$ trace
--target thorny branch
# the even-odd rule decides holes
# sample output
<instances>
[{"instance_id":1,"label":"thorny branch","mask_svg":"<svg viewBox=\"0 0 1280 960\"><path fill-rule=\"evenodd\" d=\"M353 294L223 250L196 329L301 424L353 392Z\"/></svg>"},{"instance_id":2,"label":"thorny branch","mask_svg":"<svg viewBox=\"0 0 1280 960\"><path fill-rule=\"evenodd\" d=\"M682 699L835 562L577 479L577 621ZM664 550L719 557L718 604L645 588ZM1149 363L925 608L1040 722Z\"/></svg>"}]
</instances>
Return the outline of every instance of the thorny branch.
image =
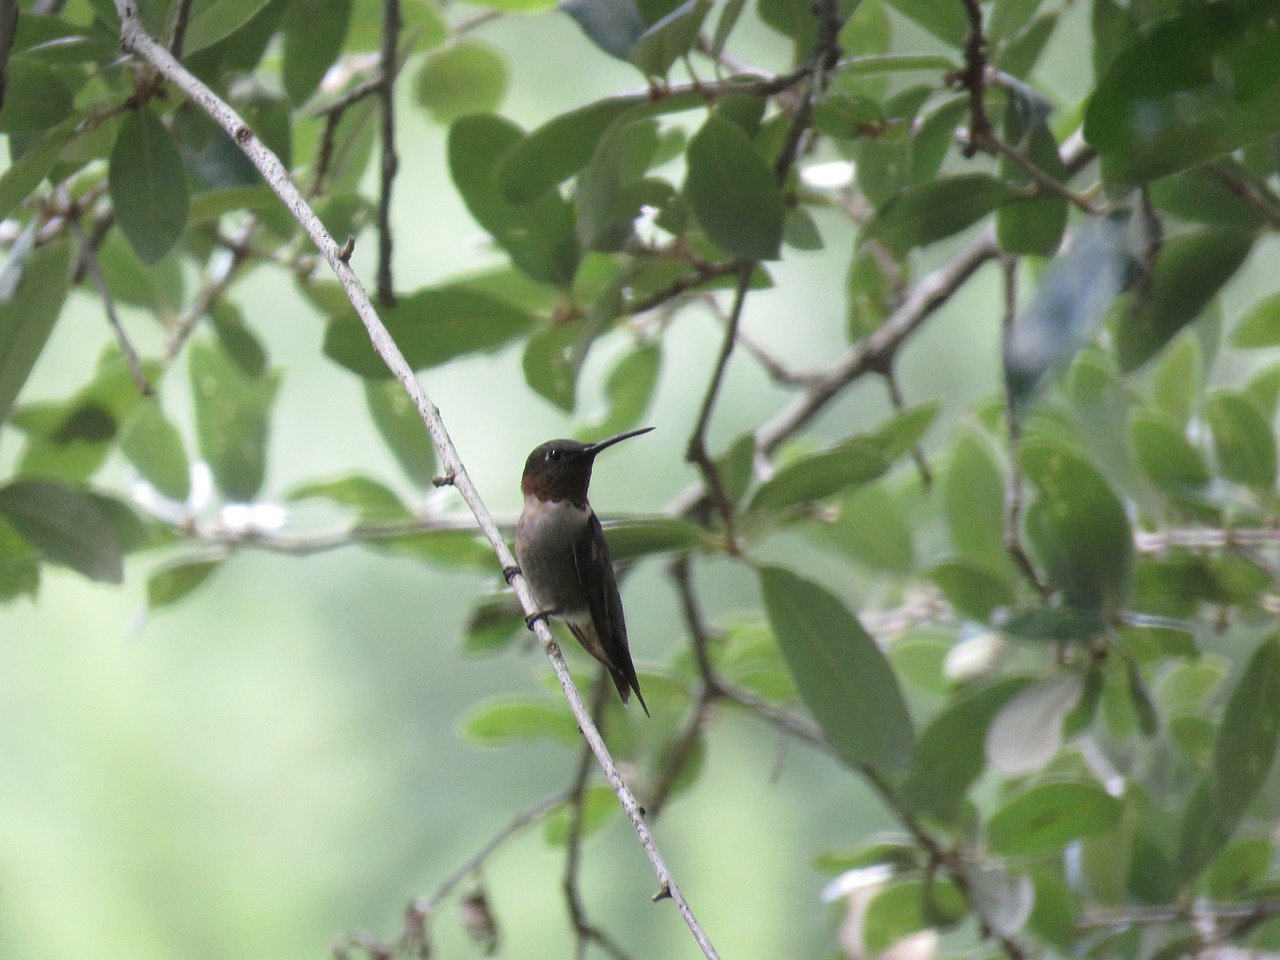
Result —
<instances>
[{"instance_id":1,"label":"thorny branch","mask_svg":"<svg viewBox=\"0 0 1280 960\"><path fill-rule=\"evenodd\" d=\"M984 32L982 11L978 0L961 0L969 23L964 42L964 64L957 79L968 92L970 119L970 142L964 149L964 156L971 157L987 143L996 139L986 108L985 99L986 77L986 49L987 42Z\"/></svg>"},{"instance_id":2,"label":"thorny branch","mask_svg":"<svg viewBox=\"0 0 1280 960\"><path fill-rule=\"evenodd\" d=\"M274 155L226 102L177 62L168 51L146 33L131 0L114 0L121 27L121 45L147 62L210 115L234 139L314 243L344 287L377 352L413 400L432 437L444 469L492 545L502 569L518 569L516 561L460 459L440 415L377 314L361 282L330 235ZM660 893L674 903L707 960L718 960L717 952L693 912L650 834L636 799L622 777L587 710L557 644L544 620L535 622L535 630L583 734L633 826L660 883ZM540 610L526 579L517 571L510 579L526 615Z\"/></svg>"}]
</instances>

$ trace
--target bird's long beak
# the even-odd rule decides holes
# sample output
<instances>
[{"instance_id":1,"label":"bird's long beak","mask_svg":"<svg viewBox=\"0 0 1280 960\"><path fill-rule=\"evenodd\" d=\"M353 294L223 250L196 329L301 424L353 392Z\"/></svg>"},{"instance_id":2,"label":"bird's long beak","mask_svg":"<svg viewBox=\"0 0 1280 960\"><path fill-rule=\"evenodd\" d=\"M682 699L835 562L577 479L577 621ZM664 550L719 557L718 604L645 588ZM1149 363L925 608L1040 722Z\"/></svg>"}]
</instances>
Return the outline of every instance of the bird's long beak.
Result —
<instances>
[{"instance_id":1,"label":"bird's long beak","mask_svg":"<svg viewBox=\"0 0 1280 960\"><path fill-rule=\"evenodd\" d=\"M622 433L592 444L587 446L585 452L593 457L603 450L621 441L650 432L655 428L652 427L646 427Z\"/></svg>"}]
</instances>

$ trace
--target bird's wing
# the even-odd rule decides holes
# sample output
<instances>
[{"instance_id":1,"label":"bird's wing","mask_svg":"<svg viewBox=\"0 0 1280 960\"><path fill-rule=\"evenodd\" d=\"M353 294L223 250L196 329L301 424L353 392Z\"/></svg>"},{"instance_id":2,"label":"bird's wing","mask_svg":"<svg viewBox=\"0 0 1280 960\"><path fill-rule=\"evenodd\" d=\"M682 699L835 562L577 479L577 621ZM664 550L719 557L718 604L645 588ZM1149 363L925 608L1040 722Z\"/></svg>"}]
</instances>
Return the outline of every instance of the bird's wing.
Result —
<instances>
[{"instance_id":1,"label":"bird's wing","mask_svg":"<svg viewBox=\"0 0 1280 960\"><path fill-rule=\"evenodd\" d=\"M626 642L626 631L619 592L605 536L598 517L592 511L574 548L575 565L586 595L589 614L598 634L606 655L612 659L617 646Z\"/></svg>"}]
</instances>

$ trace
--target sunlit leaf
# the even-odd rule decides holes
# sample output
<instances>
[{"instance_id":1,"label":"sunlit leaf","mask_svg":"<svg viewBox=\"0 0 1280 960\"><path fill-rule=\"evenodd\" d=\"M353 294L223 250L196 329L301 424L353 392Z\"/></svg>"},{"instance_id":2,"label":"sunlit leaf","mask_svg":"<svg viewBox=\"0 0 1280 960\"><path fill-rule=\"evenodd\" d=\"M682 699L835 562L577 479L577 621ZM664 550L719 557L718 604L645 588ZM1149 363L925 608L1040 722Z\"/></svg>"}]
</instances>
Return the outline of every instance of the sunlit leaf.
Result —
<instances>
[{"instance_id":1,"label":"sunlit leaf","mask_svg":"<svg viewBox=\"0 0 1280 960\"><path fill-rule=\"evenodd\" d=\"M521 741L532 741L546 737L569 745L578 742L577 728L573 716L564 705L526 697L507 697L476 704L462 721L461 732L470 740L482 746L502 746Z\"/></svg>"},{"instance_id":2,"label":"sunlit leaf","mask_svg":"<svg viewBox=\"0 0 1280 960\"><path fill-rule=\"evenodd\" d=\"M1060 671L1022 691L1000 709L988 730L985 745L987 763L996 771L1006 776L1019 776L1039 771L1056 755L1063 742L1063 721L1076 705L1084 688L1080 674L1070 671Z\"/></svg>"}]
</instances>

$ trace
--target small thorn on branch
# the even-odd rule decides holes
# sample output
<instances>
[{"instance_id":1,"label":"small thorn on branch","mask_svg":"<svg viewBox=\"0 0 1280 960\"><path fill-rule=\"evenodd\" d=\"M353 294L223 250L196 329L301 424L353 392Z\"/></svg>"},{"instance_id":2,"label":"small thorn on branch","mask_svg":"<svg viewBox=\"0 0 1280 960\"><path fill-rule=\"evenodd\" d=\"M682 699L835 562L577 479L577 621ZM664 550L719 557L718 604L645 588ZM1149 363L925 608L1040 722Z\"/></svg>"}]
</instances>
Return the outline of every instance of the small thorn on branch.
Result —
<instances>
[{"instance_id":1,"label":"small thorn on branch","mask_svg":"<svg viewBox=\"0 0 1280 960\"><path fill-rule=\"evenodd\" d=\"M434 487L439 488L455 485L456 475L452 470L442 475L433 476L431 482Z\"/></svg>"},{"instance_id":2,"label":"small thorn on branch","mask_svg":"<svg viewBox=\"0 0 1280 960\"><path fill-rule=\"evenodd\" d=\"M337 252L337 256L340 261L344 263L348 262L353 254L355 247L355 239L354 235L348 235L347 239Z\"/></svg>"},{"instance_id":3,"label":"small thorn on branch","mask_svg":"<svg viewBox=\"0 0 1280 960\"><path fill-rule=\"evenodd\" d=\"M671 896L670 885L664 882L660 888L651 898L652 902L657 903L670 898Z\"/></svg>"}]
</instances>

